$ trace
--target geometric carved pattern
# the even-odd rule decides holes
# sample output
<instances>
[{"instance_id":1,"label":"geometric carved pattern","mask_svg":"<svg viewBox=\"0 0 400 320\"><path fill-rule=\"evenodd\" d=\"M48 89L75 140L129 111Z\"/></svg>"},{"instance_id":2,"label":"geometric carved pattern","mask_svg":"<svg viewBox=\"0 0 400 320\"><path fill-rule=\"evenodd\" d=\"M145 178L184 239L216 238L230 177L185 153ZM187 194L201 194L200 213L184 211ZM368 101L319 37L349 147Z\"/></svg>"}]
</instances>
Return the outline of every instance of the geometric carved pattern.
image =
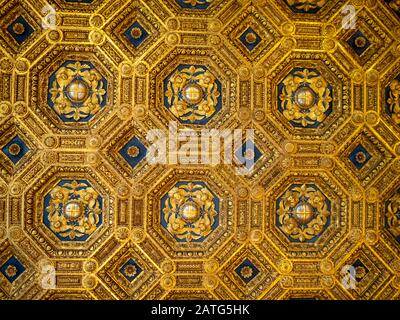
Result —
<instances>
[{"instance_id":1,"label":"geometric carved pattern","mask_svg":"<svg viewBox=\"0 0 400 320\"><path fill-rule=\"evenodd\" d=\"M364 129L357 135L344 145L344 150L341 155L341 159L345 162L346 167L359 179L362 185L366 185L372 181L379 172L385 168L391 161L393 157L392 155L378 139L370 132L366 129Z\"/></svg>"},{"instance_id":2,"label":"geometric carved pattern","mask_svg":"<svg viewBox=\"0 0 400 320\"><path fill-rule=\"evenodd\" d=\"M398 1L302 0L241 1L209 0L48 0L0 1L0 299L294 299L400 299L400 79L400 6ZM232 148L232 163L175 163L169 159L181 158L188 150L188 137L200 137L206 129L215 138L215 131L228 133L254 128L254 136L242 136ZM155 152L149 133L165 133L168 161L155 164L148 160ZM354 9L357 20L354 25L344 17L343 9ZM167 136L176 129L178 150L173 150L174 140ZM206 150L221 156L225 150ZM192 140L190 150L201 150Z\"/></svg>"}]
</instances>

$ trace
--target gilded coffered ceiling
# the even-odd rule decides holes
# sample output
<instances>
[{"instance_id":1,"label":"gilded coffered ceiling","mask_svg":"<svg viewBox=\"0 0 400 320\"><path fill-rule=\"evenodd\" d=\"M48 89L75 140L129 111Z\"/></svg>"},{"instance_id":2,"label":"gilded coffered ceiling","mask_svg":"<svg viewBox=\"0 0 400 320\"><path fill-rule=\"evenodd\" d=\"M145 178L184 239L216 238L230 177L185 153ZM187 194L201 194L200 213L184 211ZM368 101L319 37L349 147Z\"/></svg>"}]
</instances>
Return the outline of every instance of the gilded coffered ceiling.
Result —
<instances>
[{"instance_id":1,"label":"gilded coffered ceiling","mask_svg":"<svg viewBox=\"0 0 400 320\"><path fill-rule=\"evenodd\" d=\"M390 0L89 0L0 0L0 299L399 299L400 293L400 1ZM149 157L154 150L148 133L188 133L197 138L209 128L213 137L219 132L252 131L252 138L239 138L240 146L233 148L233 156L252 163L244 175L241 162L172 161L201 146L193 142L190 149L182 149L185 140L168 138L168 147ZM151 162L164 151L168 154L165 161ZM207 149L206 155L220 155L224 152Z\"/></svg>"}]
</instances>

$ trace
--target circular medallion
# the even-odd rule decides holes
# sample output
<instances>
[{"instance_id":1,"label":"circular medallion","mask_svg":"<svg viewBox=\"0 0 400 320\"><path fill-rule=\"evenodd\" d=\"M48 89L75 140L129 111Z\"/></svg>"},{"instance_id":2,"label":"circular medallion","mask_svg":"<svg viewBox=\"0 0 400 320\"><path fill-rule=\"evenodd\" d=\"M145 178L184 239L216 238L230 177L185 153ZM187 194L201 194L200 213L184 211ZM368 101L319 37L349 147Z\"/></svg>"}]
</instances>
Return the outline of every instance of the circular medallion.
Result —
<instances>
[{"instance_id":1,"label":"circular medallion","mask_svg":"<svg viewBox=\"0 0 400 320\"><path fill-rule=\"evenodd\" d=\"M127 152L130 157L134 158L138 156L140 152L139 148L135 146L132 146L131 148L130 146Z\"/></svg>"},{"instance_id":2,"label":"circular medallion","mask_svg":"<svg viewBox=\"0 0 400 320\"><path fill-rule=\"evenodd\" d=\"M186 203L181 207L180 214L185 221L189 223L192 223L198 220L200 217L201 212L198 206L195 202L191 201Z\"/></svg>"},{"instance_id":3,"label":"circular medallion","mask_svg":"<svg viewBox=\"0 0 400 320\"><path fill-rule=\"evenodd\" d=\"M364 278L367 272L365 268L362 266L357 266L355 269L355 274L357 279L361 279Z\"/></svg>"},{"instance_id":4,"label":"circular medallion","mask_svg":"<svg viewBox=\"0 0 400 320\"><path fill-rule=\"evenodd\" d=\"M357 153L355 158L358 163L362 164L366 162L367 158L365 154L366 153L361 152L359 152Z\"/></svg>"},{"instance_id":5,"label":"circular medallion","mask_svg":"<svg viewBox=\"0 0 400 320\"><path fill-rule=\"evenodd\" d=\"M16 143L14 143L10 145L8 150L11 155L16 156L21 152L21 147Z\"/></svg>"},{"instance_id":6,"label":"circular medallion","mask_svg":"<svg viewBox=\"0 0 400 320\"><path fill-rule=\"evenodd\" d=\"M301 86L303 87L298 88L295 93L295 102L303 109L307 109L311 107L315 104L315 95L312 89L306 86Z\"/></svg>"},{"instance_id":7,"label":"circular medallion","mask_svg":"<svg viewBox=\"0 0 400 320\"><path fill-rule=\"evenodd\" d=\"M255 33L254 32L250 32L246 34L245 39L248 44L253 44L257 41L257 37Z\"/></svg>"},{"instance_id":8,"label":"circular medallion","mask_svg":"<svg viewBox=\"0 0 400 320\"><path fill-rule=\"evenodd\" d=\"M198 84L190 83L184 87L183 90L183 97L186 102L190 104L196 104L200 102L203 98L203 93L202 89Z\"/></svg>"},{"instance_id":9,"label":"circular medallion","mask_svg":"<svg viewBox=\"0 0 400 320\"><path fill-rule=\"evenodd\" d=\"M128 265L127 265L124 271L125 273L128 277L134 277L137 273L137 268L132 264Z\"/></svg>"},{"instance_id":10,"label":"circular medallion","mask_svg":"<svg viewBox=\"0 0 400 320\"><path fill-rule=\"evenodd\" d=\"M255 156L254 150L249 149L245 151L244 156L246 160L253 160Z\"/></svg>"},{"instance_id":11,"label":"circular medallion","mask_svg":"<svg viewBox=\"0 0 400 320\"><path fill-rule=\"evenodd\" d=\"M248 266L244 266L241 270L240 272L243 278L248 279L252 277L253 275L253 270L252 268Z\"/></svg>"},{"instance_id":12,"label":"circular medallion","mask_svg":"<svg viewBox=\"0 0 400 320\"><path fill-rule=\"evenodd\" d=\"M66 89L67 95L68 97L71 101L79 103L79 102L83 102L88 98L89 94L89 90L88 86L84 81L79 79L75 79L70 83Z\"/></svg>"},{"instance_id":13,"label":"circular medallion","mask_svg":"<svg viewBox=\"0 0 400 320\"><path fill-rule=\"evenodd\" d=\"M25 32L25 28L23 24L19 23L15 23L13 27L13 31L15 34L20 35L24 33Z\"/></svg>"},{"instance_id":14,"label":"circular medallion","mask_svg":"<svg viewBox=\"0 0 400 320\"><path fill-rule=\"evenodd\" d=\"M361 37L357 37L355 40L355 44L358 48L362 48L365 47L366 43L367 45L367 41L366 38L359 36Z\"/></svg>"},{"instance_id":15,"label":"circular medallion","mask_svg":"<svg viewBox=\"0 0 400 320\"><path fill-rule=\"evenodd\" d=\"M10 265L6 268L5 272L7 276L11 278L12 277L14 277L17 273L17 269L14 265Z\"/></svg>"},{"instance_id":16,"label":"circular medallion","mask_svg":"<svg viewBox=\"0 0 400 320\"><path fill-rule=\"evenodd\" d=\"M294 216L297 221L302 224L306 224L312 220L314 216L314 212L313 208L310 204L306 203L300 203L295 207L294 212Z\"/></svg>"},{"instance_id":17,"label":"circular medallion","mask_svg":"<svg viewBox=\"0 0 400 320\"><path fill-rule=\"evenodd\" d=\"M142 35L142 30L140 28L136 27L134 27L131 31L131 36L135 39L139 39Z\"/></svg>"},{"instance_id":18,"label":"circular medallion","mask_svg":"<svg viewBox=\"0 0 400 320\"><path fill-rule=\"evenodd\" d=\"M64 216L69 220L75 220L81 217L83 213L82 207L78 201L71 201L67 203L64 208Z\"/></svg>"}]
</instances>

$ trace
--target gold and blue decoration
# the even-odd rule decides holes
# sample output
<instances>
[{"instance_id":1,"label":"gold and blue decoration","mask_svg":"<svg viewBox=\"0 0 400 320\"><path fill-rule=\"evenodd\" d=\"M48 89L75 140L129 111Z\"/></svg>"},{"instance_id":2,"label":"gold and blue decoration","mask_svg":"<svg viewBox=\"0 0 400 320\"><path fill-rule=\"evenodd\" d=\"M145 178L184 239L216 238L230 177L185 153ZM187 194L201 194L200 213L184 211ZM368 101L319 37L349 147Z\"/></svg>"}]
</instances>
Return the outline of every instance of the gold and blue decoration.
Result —
<instances>
[{"instance_id":1,"label":"gold and blue decoration","mask_svg":"<svg viewBox=\"0 0 400 320\"><path fill-rule=\"evenodd\" d=\"M103 219L102 205L103 199L87 180L62 180L44 197L44 204L43 223L62 241L85 241L101 226Z\"/></svg>"},{"instance_id":2,"label":"gold and blue decoration","mask_svg":"<svg viewBox=\"0 0 400 320\"><path fill-rule=\"evenodd\" d=\"M207 186L204 182L195 181L191 182L187 181L181 181L176 184L169 192L162 197L161 202L161 225L179 242L201 242L214 230L219 226L219 199Z\"/></svg>"},{"instance_id":3,"label":"gold and blue decoration","mask_svg":"<svg viewBox=\"0 0 400 320\"><path fill-rule=\"evenodd\" d=\"M400 190L398 190L390 199L386 201L385 206L385 227L393 236L396 240L396 241L400 243Z\"/></svg>"},{"instance_id":4,"label":"gold and blue decoration","mask_svg":"<svg viewBox=\"0 0 400 320\"><path fill-rule=\"evenodd\" d=\"M30 150L29 148L21 138L17 135L12 139L1 149L4 154L11 160L14 165L18 164L18 163Z\"/></svg>"},{"instance_id":5,"label":"gold and blue decoration","mask_svg":"<svg viewBox=\"0 0 400 320\"><path fill-rule=\"evenodd\" d=\"M371 45L371 43L365 35L359 30L356 31L356 32L351 35L347 42L349 45L354 51L358 56L362 56L362 55Z\"/></svg>"},{"instance_id":6,"label":"gold and blue decoration","mask_svg":"<svg viewBox=\"0 0 400 320\"><path fill-rule=\"evenodd\" d=\"M244 165L249 171L263 155L259 149L252 140L246 140L241 147L236 150L235 155L235 161L236 159L238 165Z\"/></svg>"},{"instance_id":7,"label":"gold and blue decoration","mask_svg":"<svg viewBox=\"0 0 400 320\"><path fill-rule=\"evenodd\" d=\"M88 122L104 107L107 101L106 97L107 91L107 81L96 69L91 62L85 61L80 61L68 60L55 72L50 76L49 83L48 104L58 115L63 122Z\"/></svg>"},{"instance_id":8,"label":"gold and blue decoration","mask_svg":"<svg viewBox=\"0 0 400 320\"><path fill-rule=\"evenodd\" d=\"M182 8L189 9L207 9L211 4L213 0L176 0L176 1Z\"/></svg>"},{"instance_id":9,"label":"gold and blue decoration","mask_svg":"<svg viewBox=\"0 0 400 320\"><path fill-rule=\"evenodd\" d=\"M333 109L332 86L326 81L318 70L313 68L294 68L278 86L278 109L284 116L294 127L307 128L318 128L325 119L331 114Z\"/></svg>"},{"instance_id":10,"label":"gold and blue decoration","mask_svg":"<svg viewBox=\"0 0 400 320\"><path fill-rule=\"evenodd\" d=\"M315 242L322 233L330 224L330 216L331 204L329 200L319 189L315 184L292 184L289 188L276 202L277 211L276 222L277 227L286 235L291 242Z\"/></svg>"},{"instance_id":11,"label":"gold and blue decoration","mask_svg":"<svg viewBox=\"0 0 400 320\"><path fill-rule=\"evenodd\" d=\"M7 28L7 30L12 37L18 44L19 45L23 44L35 31L35 30L22 15L19 15Z\"/></svg>"},{"instance_id":12,"label":"gold and blue decoration","mask_svg":"<svg viewBox=\"0 0 400 320\"><path fill-rule=\"evenodd\" d=\"M316 13L326 4L327 0L284 0L294 13L303 13L314 14Z\"/></svg>"},{"instance_id":13,"label":"gold and blue decoration","mask_svg":"<svg viewBox=\"0 0 400 320\"><path fill-rule=\"evenodd\" d=\"M349 158L350 160L356 168L357 170L361 170L367 163L372 157L370 154L362 144L360 144L356 146L356 148L350 153Z\"/></svg>"},{"instance_id":14,"label":"gold and blue decoration","mask_svg":"<svg viewBox=\"0 0 400 320\"><path fill-rule=\"evenodd\" d=\"M241 35L239 38L240 42L247 48L247 50L251 51L255 49L261 41L262 40L261 38L252 27L248 27Z\"/></svg>"},{"instance_id":15,"label":"gold and blue decoration","mask_svg":"<svg viewBox=\"0 0 400 320\"><path fill-rule=\"evenodd\" d=\"M355 259L357 260L352 264L352 268L353 267L355 272L354 276L354 280L358 283L362 281L368 274L370 272L363 262L359 259Z\"/></svg>"},{"instance_id":16,"label":"gold and blue decoration","mask_svg":"<svg viewBox=\"0 0 400 320\"><path fill-rule=\"evenodd\" d=\"M133 282L142 272L143 271L141 267L137 264L133 258L130 258L119 270L119 271L129 282Z\"/></svg>"},{"instance_id":17,"label":"gold and blue decoration","mask_svg":"<svg viewBox=\"0 0 400 320\"><path fill-rule=\"evenodd\" d=\"M0 267L0 271L4 276L11 284L15 281L23 274L26 269L16 256L12 256Z\"/></svg>"},{"instance_id":18,"label":"gold and blue decoration","mask_svg":"<svg viewBox=\"0 0 400 320\"><path fill-rule=\"evenodd\" d=\"M248 259L245 259L235 270L235 271L242 281L246 284L247 284L253 280L260 272L256 266Z\"/></svg>"},{"instance_id":19,"label":"gold and blue decoration","mask_svg":"<svg viewBox=\"0 0 400 320\"><path fill-rule=\"evenodd\" d=\"M197 124L202 125L207 124L214 115L221 110L222 104L222 94L221 96L222 87L219 81L205 66L195 65L179 65L164 81L164 94L165 92L164 104L181 123L188 124Z\"/></svg>"},{"instance_id":20,"label":"gold and blue decoration","mask_svg":"<svg viewBox=\"0 0 400 320\"><path fill-rule=\"evenodd\" d=\"M121 156L125 159L132 168L136 167L146 156L147 152L147 149L141 142L138 138L134 136L119 152Z\"/></svg>"},{"instance_id":21,"label":"gold and blue decoration","mask_svg":"<svg viewBox=\"0 0 400 320\"><path fill-rule=\"evenodd\" d=\"M138 21L135 21L124 33L124 35L132 45L136 48L138 48L149 36L149 34L144 28Z\"/></svg>"},{"instance_id":22,"label":"gold and blue decoration","mask_svg":"<svg viewBox=\"0 0 400 320\"><path fill-rule=\"evenodd\" d=\"M398 125L400 124L400 75L398 75L395 79L391 81L388 87L386 87L385 92L385 110L387 114L391 117L394 122Z\"/></svg>"}]
</instances>

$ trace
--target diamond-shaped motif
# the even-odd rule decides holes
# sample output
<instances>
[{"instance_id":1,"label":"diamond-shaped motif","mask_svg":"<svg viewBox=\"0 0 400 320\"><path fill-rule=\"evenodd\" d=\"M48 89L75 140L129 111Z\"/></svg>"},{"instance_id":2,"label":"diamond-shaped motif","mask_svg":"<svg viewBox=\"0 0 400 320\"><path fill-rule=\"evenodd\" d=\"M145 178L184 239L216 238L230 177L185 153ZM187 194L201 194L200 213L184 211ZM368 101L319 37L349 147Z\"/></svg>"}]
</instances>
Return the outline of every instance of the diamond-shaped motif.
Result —
<instances>
[{"instance_id":1,"label":"diamond-shaped motif","mask_svg":"<svg viewBox=\"0 0 400 320\"><path fill-rule=\"evenodd\" d=\"M7 30L9 33L15 40L18 44L22 44L24 42L32 35L35 30L34 29L21 14L17 19L16 19L8 26Z\"/></svg>"},{"instance_id":2,"label":"diamond-shaped motif","mask_svg":"<svg viewBox=\"0 0 400 320\"><path fill-rule=\"evenodd\" d=\"M359 180L364 186L370 184L377 175L384 170L392 160L394 156L380 141L374 134L364 127L361 133L352 138L349 142L345 144L341 152L340 158Z\"/></svg>"},{"instance_id":3,"label":"diamond-shaped motif","mask_svg":"<svg viewBox=\"0 0 400 320\"><path fill-rule=\"evenodd\" d=\"M132 168L136 167L140 162L141 161L146 157L147 151L146 147L143 145L137 137L133 137L119 152L122 157L127 161Z\"/></svg>"},{"instance_id":4,"label":"diamond-shaped motif","mask_svg":"<svg viewBox=\"0 0 400 320\"><path fill-rule=\"evenodd\" d=\"M16 165L30 150L29 148L21 138L17 135L13 138L13 139L6 144L2 149L2 152Z\"/></svg>"},{"instance_id":5,"label":"diamond-shaped motif","mask_svg":"<svg viewBox=\"0 0 400 320\"><path fill-rule=\"evenodd\" d=\"M121 299L139 299L152 285L158 281L161 275L160 273L151 260L144 255L140 248L131 242L128 242L110 258L98 273L99 278L102 279L112 292ZM162 255L159 251L154 253ZM154 244L148 243L148 245L153 246ZM156 251L159 249L155 248L152 250Z\"/></svg>"},{"instance_id":6,"label":"diamond-shaped motif","mask_svg":"<svg viewBox=\"0 0 400 320\"><path fill-rule=\"evenodd\" d=\"M16 54L26 49L39 35L42 29L40 24L41 22L36 13L28 4L18 0L10 0L1 2L0 9L0 25L1 29L0 34L0 41L3 47L11 54Z\"/></svg>"},{"instance_id":7,"label":"diamond-shaped motif","mask_svg":"<svg viewBox=\"0 0 400 320\"><path fill-rule=\"evenodd\" d=\"M242 14L238 16L239 17L229 24L223 32L232 44L250 61L256 61L260 59L266 51L273 47L273 46L279 39L280 35L273 25L270 22L270 18L259 12L253 7L251 7L244 10Z\"/></svg>"},{"instance_id":8,"label":"diamond-shaped motif","mask_svg":"<svg viewBox=\"0 0 400 320\"><path fill-rule=\"evenodd\" d=\"M139 22L135 21L124 33L125 37L130 41L135 48L137 48L148 38L149 34L142 26Z\"/></svg>"},{"instance_id":9,"label":"diamond-shaped motif","mask_svg":"<svg viewBox=\"0 0 400 320\"><path fill-rule=\"evenodd\" d=\"M224 271L219 274L220 277L228 287L233 289L238 298L243 299L255 299L261 295L264 290L272 284L279 274L276 271L257 249L253 246L246 246L236 252L228 263Z\"/></svg>"},{"instance_id":10,"label":"diamond-shaped motif","mask_svg":"<svg viewBox=\"0 0 400 320\"><path fill-rule=\"evenodd\" d=\"M35 155L37 148L36 141L30 133L16 121L11 120L0 128L0 164L1 178L6 181L9 181L13 176L23 169L27 162Z\"/></svg>"},{"instance_id":11,"label":"diamond-shaped motif","mask_svg":"<svg viewBox=\"0 0 400 320\"><path fill-rule=\"evenodd\" d=\"M371 43L361 31L356 31L349 39L347 42L355 52L356 54L360 56L370 47Z\"/></svg>"},{"instance_id":12,"label":"diamond-shaped motif","mask_svg":"<svg viewBox=\"0 0 400 320\"><path fill-rule=\"evenodd\" d=\"M337 278L342 280L342 284L343 288L351 288L347 292L357 299L370 299L382 286L386 280L390 277L390 273L385 266L369 248L364 245L359 248L343 263L341 268L339 268Z\"/></svg>"},{"instance_id":13,"label":"diamond-shaped motif","mask_svg":"<svg viewBox=\"0 0 400 320\"><path fill-rule=\"evenodd\" d=\"M22 252L23 248L12 245L9 240L0 241L0 295L1 299L11 299L9 300L19 299L32 288L32 283L37 281L37 268L34 268L32 264Z\"/></svg>"},{"instance_id":14,"label":"diamond-shaped motif","mask_svg":"<svg viewBox=\"0 0 400 320\"><path fill-rule=\"evenodd\" d=\"M235 270L235 271L239 276L246 284L253 280L260 272L257 268L249 259L245 259Z\"/></svg>"},{"instance_id":15,"label":"diamond-shaped motif","mask_svg":"<svg viewBox=\"0 0 400 320\"><path fill-rule=\"evenodd\" d=\"M0 268L0 272L4 275L9 282L12 283L20 277L20 276L26 269L23 265L17 258L16 256L11 256Z\"/></svg>"},{"instance_id":16,"label":"diamond-shaped motif","mask_svg":"<svg viewBox=\"0 0 400 320\"><path fill-rule=\"evenodd\" d=\"M122 175L128 179L134 178L136 179L148 173L148 171L154 168L151 164L159 154L157 149L148 141L146 136L148 131L141 130L137 127L137 123L132 121L123 126L119 131L115 133L114 138L110 140L108 144L105 148L104 153L107 158L112 164ZM151 124L149 127L154 128Z\"/></svg>"},{"instance_id":17,"label":"diamond-shaped motif","mask_svg":"<svg viewBox=\"0 0 400 320\"><path fill-rule=\"evenodd\" d=\"M142 54L151 46L155 44L161 33L164 29L161 23L154 17L152 13L145 8L139 1L135 1L114 18L105 26L104 30L115 43L119 45L122 50L132 58L134 58Z\"/></svg>"},{"instance_id":18,"label":"diamond-shaped motif","mask_svg":"<svg viewBox=\"0 0 400 320\"><path fill-rule=\"evenodd\" d=\"M343 41L343 44L358 62L361 66L366 67L373 63L382 57L381 53L392 44L393 40L388 33L381 29L380 25L376 22L376 18L372 17L370 13L364 9L363 9L357 13L357 29L355 30L351 28L347 29L342 29L339 34L339 38Z\"/></svg>"},{"instance_id":19,"label":"diamond-shaped motif","mask_svg":"<svg viewBox=\"0 0 400 320\"><path fill-rule=\"evenodd\" d=\"M253 141L249 140L247 140L241 147L236 150L235 155L236 160L238 163L246 166L246 169L250 170L262 156L262 153L254 143Z\"/></svg>"},{"instance_id":20,"label":"diamond-shaped motif","mask_svg":"<svg viewBox=\"0 0 400 320\"><path fill-rule=\"evenodd\" d=\"M371 158L371 156L368 152L363 146L364 145L360 144L350 153L349 158L350 160L358 170L362 169L367 163Z\"/></svg>"},{"instance_id":21,"label":"diamond-shaped motif","mask_svg":"<svg viewBox=\"0 0 400 320\"><path fill-rule=\"evenodd\" d=\"M253 28L249 27L239 38L243 45L250 51L254 50L261 41L261 39L258 35L254 30Z\"/></svg>"},{"instance_id":22,"label":"diamond-shaped motif","mask_svg":"<svg viewBox=\"0 0 400 320\"><path fill-rule=\"evenodd\" d=\"M130 282L134 281L139 275L142 271L142 270L138 264L136 263L134 259L130 258L121 268L119 271L126 279Z\"/></svg>"}]
</instances>

